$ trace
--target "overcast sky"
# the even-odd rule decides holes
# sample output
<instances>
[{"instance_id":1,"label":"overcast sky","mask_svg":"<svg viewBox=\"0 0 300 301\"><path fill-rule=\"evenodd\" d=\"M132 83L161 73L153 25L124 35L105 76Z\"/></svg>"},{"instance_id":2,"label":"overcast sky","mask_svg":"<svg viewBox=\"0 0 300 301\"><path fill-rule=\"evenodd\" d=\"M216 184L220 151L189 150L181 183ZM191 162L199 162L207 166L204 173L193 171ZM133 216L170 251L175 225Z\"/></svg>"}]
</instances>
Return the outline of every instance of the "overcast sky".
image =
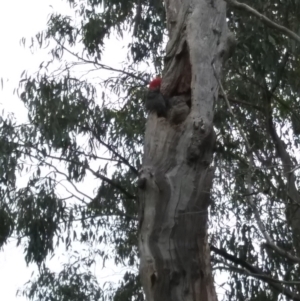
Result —
<instances>
[{"instance_id":1,"label":"overcast sky","mask_svg":"<svg viewBox=\"0 0 300 301\"><path fill-rule=\"evenodd\" d=\"M48 49L40 50L33 53L19 44L22 37L29 39L38 32L46 28L46 23L49 15L54 11L63 12L69 12L69 7L66 0L24 0L4 1L2 0L0 4L0 37L1 41L0 56L0 76L3 80L3 91L0 86L0 113L4 107L6 112L13 112L19 122L26 121L26 117L27 113L17 95L13 95L13 89L17 88L21 73L25 70L30 74L37 71L39 64L47 58ZM26 266L23 252L21 248L16 248L16 242L14 241L5 247L4 252L0 252L0 300L9 301L25 301L25 298L16 296L17 289L24 287L25 282L31 279L31 273L35 270L33 266L28 268ZM120 51L128 41L124 42L111 39L106 47L103 59L104 63L113 67L120 67L120 62L124 60L126 56L126 51ZM95 266L93 271L101 282L111 280L115 280L117 275L121 275L122 271L110 264L105 272L99 264ZM59 271L60 265L65 259L63 252L51 261L51 266L54 270ZM89 180L90 192L96 187L93 181Z\"/></svg>"},{"instance_id":2,"label":"overcast sky","mask_svg":"<svg viewBox=\"0 0 300 301\"><path fill-rule=\"evenodd\" d=\"M3 80L3 90L0 90L0 110L5 109L5 111L13 111L20 121L26 119L26 113L16 95L12 93L14 88L18 87L18 81L23 70L28 69L34 70L45 53L45 51L34 55L27 49L19 45L22 37L29 37L34 35L38 30L42 30L46 26L47 16L51 11L50 3L53 5L61 5L61 1L51 0L16 0L12 1L1 1L0 8L0 37L1 41L0 56L0 76ZM17 289L21 288L25 282L29 280L32 272L32 269L26 267L22 250L15 247L16 242L11 242L0 254L0 300L11 301L17 300L22 301L27 299L20 297L16 297Z\"/></svg>"},{"instance_id":3,"label":"overcast sky","mask_svg":"<svg viewBox=\"0 0 300 301\"><path fill-rule=\"evenodd\" d=\"M13 112L19 122L26 121L26 117L27 113L17 95L13 95L13 90L18 87L18 81L23 70L27 70L29 74L37 71L39 64L47 58L48 49L40 50L33 53L28 48L24 48L20 43L22 37L29 39L38 32L46 28L48 16L54 11L65 12L69 11L69 7L65 0L16 0L14 1L1 1L0 8L0 36L1 40L0 57L0 76L3 80L3 89L0 88L0 112L4 108L6 112ZM16 247L16 242L14 241L5 247L4 251L0 252L0 300L11 301L25 301L25 298L16 296L17 290L23 287L25 282L29 280L34 267L27 268L24 259L24 255L22 249ZM126 52L123 57L120 52L122 42L111 41L106 48L105 63L111 66L117 66L121 60L125 58ZM111 265L105 274L102 270L94 271L101 279L107 280L118 271ZM63 262L64 257L61 255L56 258L54 263L52 263L52 268L59 270L59 263Z\"/></svg>"}]
</instances>

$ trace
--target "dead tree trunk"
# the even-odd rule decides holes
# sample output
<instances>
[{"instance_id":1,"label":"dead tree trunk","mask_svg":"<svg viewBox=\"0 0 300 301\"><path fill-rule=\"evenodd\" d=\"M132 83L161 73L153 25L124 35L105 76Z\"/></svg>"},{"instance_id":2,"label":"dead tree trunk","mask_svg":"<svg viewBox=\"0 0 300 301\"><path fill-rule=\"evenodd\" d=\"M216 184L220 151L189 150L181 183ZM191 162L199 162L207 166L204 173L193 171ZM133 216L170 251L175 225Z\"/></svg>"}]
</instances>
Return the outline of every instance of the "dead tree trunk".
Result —
<instances>
[{"instance_id":1,"label":"dead tree trunk","mask_svg":"<svg viewBox=\"0 0 300 301\"><path fill-rule=\"evenodd\" d=\"M172 99L167 118L158 118L155 113L150 114L146 126L143 167L140 173L140 200L141 204L139 245L140 255L140 274L147 301L188 300L213 301L217 300L213 282L207 238L207 229L208 209L214 170L211 165L215 140L215 134L213 128L213 109L218 93L218 84L214 75L213 64L218 74L229 52L229 38L226 21L226 8L224 0L165 0L170 41L167 46L162 87L162 94Z\"/></svg>"}]
</instances>

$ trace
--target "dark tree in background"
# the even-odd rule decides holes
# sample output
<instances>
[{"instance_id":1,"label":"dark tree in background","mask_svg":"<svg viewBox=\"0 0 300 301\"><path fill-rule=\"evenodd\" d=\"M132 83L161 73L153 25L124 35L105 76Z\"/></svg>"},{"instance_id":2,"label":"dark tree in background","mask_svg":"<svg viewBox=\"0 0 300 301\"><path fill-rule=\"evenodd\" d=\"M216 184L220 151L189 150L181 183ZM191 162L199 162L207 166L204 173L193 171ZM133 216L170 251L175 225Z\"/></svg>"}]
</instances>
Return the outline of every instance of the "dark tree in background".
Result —
<instances>
[{"instance_id":1,"label":"dark tree in background","mask_svg":"<svg viewBox=\"0 0 300 301\"><path fill-rule=\"evenodd\" d=\"M26 263L37 263L40 274L26 285L23 292L30 300L144 300L143 285L147 300L242 300L270 300L285 299L300 300L300 219L299 173L300 97L300 36L300 2L295 0L273 1L196 0L192 1L169 0L129 1L68 0L73 15L51 14L46 31L36 35L32 43L48 47L52 56L49 61L44 61L35 75L23 74L18 92L28 111L28 124L19 124L10 114L0 117L0 245L4 251L8 241L16 242L24 251ZM170 98L185 95L189 101L182 104L188 114L183 119L157 118L154 114L146 115L143 99L153 73L163 73L162 93ZM127 49L127 61L117 70L102 60L106 41L117 36L120 40L126 33L133 34ZM117 286L100 286L91 268L96 259L105 261L112 259L119 268L127 267L122 280ZM71 250L81 243L86 251L74 253L57 274L49 268L47 259L56 254L59 245ZM108 75L102 82L76 72L82 67L86 71ZM88 192L82 183L93 178L97 186ZM230 59L232 38L229 29L237 42L234 54ZM27 185L19 185L18 178L26 175ZM141 282L137 272L140 258L141 262ZM227 1L227 25L224 19Z\"/></svg>"}]
</instances>

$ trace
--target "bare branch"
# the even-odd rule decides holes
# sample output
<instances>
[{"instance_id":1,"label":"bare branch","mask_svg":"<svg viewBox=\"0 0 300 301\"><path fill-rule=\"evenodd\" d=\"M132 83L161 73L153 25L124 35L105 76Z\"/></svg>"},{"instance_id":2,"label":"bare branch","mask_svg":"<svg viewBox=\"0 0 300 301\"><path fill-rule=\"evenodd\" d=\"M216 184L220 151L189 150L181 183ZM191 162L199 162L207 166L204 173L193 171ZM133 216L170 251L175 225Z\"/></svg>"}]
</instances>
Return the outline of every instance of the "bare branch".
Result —
<instances>
[{"instance_id":1,"label":"bare branch","mask_svg":"<svg viewBox=\"0 0 300 301\"><path fill-rule=\"evenodd\" d=\"M60 157L53 156L48 154L44 154L41 150L36 147L32 145L29 146L32 148L42 155L55 160L62 161L75 164L80 166L91 172L93 175L116 188L121 192L127 197L130 199L136 199L136 196L135 196L130 193L123 187L118 183L108 178L100 173L95 171L87 165L83 163L69 159ZM20 144L16 144L22 147L25 147L25 145ZM33 157L33 155L28 155Z\"/></svg>"},{"instance_id":2,"label":"bare branch","mask_svg":"<svg viewBox=\"0 0 300 301\"><path fill-rule=\"evenodd\" d=\"M73 56L77 58L77 59L86 63L92 64L99 69L102 69L110 71L122 73L136 79L142 81L146 86L148 83L149 82L131 72L127 72L127 71L115 68L99 63L96 61L94 61L86 59L71 51L62 44L56 39L53 36L53 38L57 43L59 45L66 51Z\"/></svg>"},{"instance_id":3,"label":"bare branch","mask_svg":"<svg viewBox=\"0 0 300 301\"><path fill-rule=\"evenodd\" d=\"M65 177L68 182L75 190L76 191L83 196L90 200L92 200L92 198L83 192L81 192L71 180L68 176L68 175L62 172L56 167L53 164L49 163L45 160L42 161L42 162L55 170L56 173L61 175ZM59 182L57 182L61 185L70 193L68 189L62 184ZM80 201L86 204L89 204L83 200L78 198ZM75 195L73 194L72 194L73 196ZM37 157L36 159L38 159Z\"/></svg>"},{"instance_id":4,"label":"bare branch","mask_svg":"<svg viewBox=\"0 0 300 301\"><path fill-rule=\"evenodd\" d=\"M287 28L274 22L253 8L247 5L248 4L241 3L235 0L223 0L226 2L230 5L238 9L240 9L244 10L253 15L257 17L265 24L270 27L278 30L282 33L298 42L300 42L300 36L295 33Z\"/></svg>"},{"instance_id":5,"label":"bare branch","mask_svg":"<svg viewBox=\"0 0 300 301\"><path fill-rule=\"evenodd\" d=\"M96 135L95 134L95 138L110 151L117 157L126 165L129 167L132 172L136 175L138 175L138 171L135 167L131 165L127 159L121 155L116 151L115 151L113 147L106 143Z\"/></svg>"},{"instance_id":6,"label":"bare branch","mask_svg":"<svg viewBox=\"0 0 300 301\"><path fill-rule=\"evenodd\" d=\"M130 199L136 199L136 196L135 196L131 194L119 184L103 175L102 175L98 172L96 172L89 167L87 167L85 168L91 172L91 173L105 182L111 185L116 188L126 196Z\"/></svg>"},{"instance_id":7,"label":"bare branch","mask_svg":"<svg viewBox=\"0 0 300 301\"><path fill-rule=\"evenodd\" d=\"M65 177L67 181L77 192L91 201L93 200L92 198L83 192L78 189L70 179L66 173L60 171L57 167L50 163L45 160L44 160L40 162L54 169L56 173L61 175ZM82 199L81 199L73 193L68 190L62 183L55 180L55 179L51 179L54 181L58 184L60 185L69 193L80 201L86 204L89 204ZM34 158L39 161L40 159L37 157L31 154L30 153L30 157ZM18 151L26 156L28 156L28 154L26 152L20 151Z\"/></svg>"}]
</instances>

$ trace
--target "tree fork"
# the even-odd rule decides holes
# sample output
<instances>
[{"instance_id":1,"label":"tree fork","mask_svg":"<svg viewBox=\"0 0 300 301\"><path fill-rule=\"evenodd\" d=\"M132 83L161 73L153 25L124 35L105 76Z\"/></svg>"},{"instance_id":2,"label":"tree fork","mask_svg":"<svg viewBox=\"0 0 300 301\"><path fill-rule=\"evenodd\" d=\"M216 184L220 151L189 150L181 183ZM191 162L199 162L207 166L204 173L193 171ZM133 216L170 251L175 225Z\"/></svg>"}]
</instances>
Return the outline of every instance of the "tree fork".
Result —
<instances>
[{"instance_id":1,"label":"tree fork","mask_svg":"<svg viewBox=\"0 0 300 301\"><path fill-rule=\"evenodd\" d=\"M196 0L192 1L166 0L167 24L170 39L166 51L165 66L161 91L166 97L190 94L191 109L185 120L175 126L166 118L157 118L156 114L149 114L146 126L143 166L140 172L140 203L141 201L139 242L140 258L140 274L147 301L188 300L217 301L212 275L210 260L210 251L207 240L207 229L208 209L214 170L210 165L212 161L215 138L213 127L213 105L218 96L218 85L212 66L212 62L219 77L222 63L228 56L227 41L230 36L226 22L226 3L222 0Z\"/></svg>"}]
</instances>

